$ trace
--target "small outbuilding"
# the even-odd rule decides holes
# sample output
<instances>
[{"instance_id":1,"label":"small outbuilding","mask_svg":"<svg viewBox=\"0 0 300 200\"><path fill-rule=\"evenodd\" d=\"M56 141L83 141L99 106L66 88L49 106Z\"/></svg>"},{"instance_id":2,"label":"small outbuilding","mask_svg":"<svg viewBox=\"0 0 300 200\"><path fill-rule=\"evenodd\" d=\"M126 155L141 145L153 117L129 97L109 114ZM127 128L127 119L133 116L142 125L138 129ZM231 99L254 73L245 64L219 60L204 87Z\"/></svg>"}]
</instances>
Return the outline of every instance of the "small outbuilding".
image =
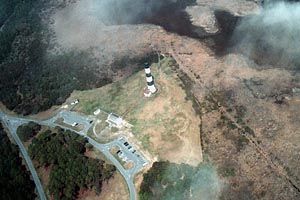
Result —
<instances>
[{"instance_id":1,"label":"small outbuilding","mask_svg":"<svg viewBox=\"0 0 300 200\"><path fill-rule=\"evenodd\" d=\"M100 114L101 112L101 110L99 109L96 110L92 113L96 116Z\"/></svg>"},{"instance_id":2,"label":"small outbuilding","mask_svg":"<svg viewBox=\"0 0 300 200\"><path fill-rule=\"evenodd\" d=\"M76 99L70 103L72 104L70 105L75 105L79 103L79 101L80 100Z\"/></svg>"}]
</instances>

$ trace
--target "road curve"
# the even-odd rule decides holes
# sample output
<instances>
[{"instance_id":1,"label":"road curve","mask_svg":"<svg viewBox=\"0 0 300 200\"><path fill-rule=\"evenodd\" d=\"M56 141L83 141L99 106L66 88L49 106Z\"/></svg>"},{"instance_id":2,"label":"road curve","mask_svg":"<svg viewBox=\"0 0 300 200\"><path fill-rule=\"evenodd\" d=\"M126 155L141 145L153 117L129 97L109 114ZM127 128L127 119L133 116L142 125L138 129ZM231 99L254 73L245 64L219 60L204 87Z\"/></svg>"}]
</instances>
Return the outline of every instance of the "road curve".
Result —
<instances>
[{"instance_id":1,"label":"road curve","mask_svg":"<svg viewBox=\"0 0 300 200\"><path fill-rule=\"evenodd\" d=\"M42 186L36 171L31 161L30 157L29 157L25 148L23 144L17 134L15 129L13 128L4 114L0 111L0 117L4 123L7 127L10 133L19 147L20 150L25 160L30 171L40 198L41 200L45 200L47 199L46 197Z\"/></svg>"},{"instance_id":2,"label":"road curve","mask_svg":"<svg viewBox=\"0 0 300 200\"><path fill-rule=\"evenodd\" d=\"M136 193L134 185L132 179L128 175L123 167L117 160L109 151L110 150L105 147L105 145L101 144L100 144L91 138L87 136L88 140L88 142L94 146L104 154L117 168L124 178L128 186L130 194L130 200L136 200Z\"/></svg>"},{"instance_id":3,"label":"road curve","mask_svg":"<svg viewBox=\"0 0 300 200\"><path fill-rule=\"evenodd\" d=\"M33 171L30 170L32 175L32 176L37 178L37 183L35 179L34 180L39 192L39 194L42 200L43 200L46 199L45 195L39 179L38 180L37 174L28 155L27 154L26 150L23 145L16 133L16 129L21 125L29 122L32 121L41 125L47 126L50 127L56 127L58 126L66 130L69 130L77 134L87 138L89 143L104 154L116 167L122 175L127 183L130 194L130 200L137 200L135 188L133 182L133 177L129 175L123 167L117 160L109 151L109 148L105 145L97 142L93 139L88 136L87 135L87 129L85 133L76 131L72 129L65 127L55 123L54 122L55 117L52 119L44 121L15 117L11 117L13 116L6 115L0 111L0 117L6 124L15 140L21 144L19 145L21 150L23 149L25 156L23 157L28 159L31 164ZM41 190L41 194L39 190L39 188ZM44 196L45 198L43 199L42 196Z\"/></svg>"}]
</instances>

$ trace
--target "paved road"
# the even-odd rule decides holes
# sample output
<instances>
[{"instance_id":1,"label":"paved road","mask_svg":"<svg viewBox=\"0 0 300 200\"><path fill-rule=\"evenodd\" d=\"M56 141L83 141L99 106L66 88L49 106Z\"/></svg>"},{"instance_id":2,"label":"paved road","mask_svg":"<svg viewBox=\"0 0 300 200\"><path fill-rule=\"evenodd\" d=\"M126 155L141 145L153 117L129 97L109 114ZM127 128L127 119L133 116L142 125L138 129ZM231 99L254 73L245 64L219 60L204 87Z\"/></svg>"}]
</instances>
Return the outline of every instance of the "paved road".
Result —
<instances>
[{"instance_id":1,"label":"paved road","mask_svg":"<svg viewBox=\"0 0 300 200\"><path fill-rule=\"evenodd\" d=\"M134 166L130 169L126 170L127 174L130 176L134 177L134 175L144 167L144 165L148 164L147 160L141 155L140 151L136 149L126 140L124 136L120 137L118 139L104 145L107 146L109 148L116 147L116 146L124 153L127 158L127 159L132 161L134 162ZM129 143L127 147L126 145L125 147L124 142L128 142ZM131 146L131 148L129 151L128 147ZM135 151L135 153L131 153L133 152L134 149Z\"/></svg>"},{"instance_id":2,"label":"paved road","mask_svg":"<svg viewBox=\"0 0 300 200\"><path fill-rule=\"evenodd\" d=\"M135 188L133 182L133 177L127 173L125 169L123 167L117 160L109 151L109 147L105 145L97 143L96 141L91 138L87 136L89 143L96 147L99 150L115 165L120 172L124 178L128 186L130 194L130 200L136 200L136 193Z\"/></svg>"},{"instance_id":3,"label":"paved road","mask_svg":"<svg viewBox=\"0 0 300 200\"><path fill-rule=\"evenodd\" d=\"M56 119L61 117L65 117L69 119L73 119L80 124L80 123L90 127L91 125L88 118L78 115L75 113L67 111L62 111L52 118L48 120L44 121L36 120L32 119L20 118L6 115L0 111L0 116L6 123L13 137L16 137L15 141L16 140L21 149L22 145L22 154L24 154L27 159L30 164L32 168L31 172L33 176L37 187L39 192L41 199L46 199L38 177L30 159L22 143L18 137L16 133L17 128L21 125L32 121L41 125L52 127L58 126L66 130L70 130L78 134L87 138L89 143L104 154L116 167L120 172L124 178L128 186L130 194L130 200L137 200L135 188L133 182L133 178L136 173L142 168L141 163L136 161L134 164L134 168L130 170L126 170L119 162L110 152L109 149L113 146L120 146L120 141L115 140L107 144L101 144L97 142L93 139L87 135L88 128L86 127L81 131L76 131L72 129L59 125L55 123ZM40 193L41 189L41 195Z\"/></svg>"},{"instance_id":4,"label":"paved road","mask_svg":"<svg viewBox=\"0 0 300 200\"><path fill-rule=\"evenodd\" d=\"M31 161L30 157L29 157L25 148L21 141L16 132L16 128L12 125L6 115L4 115L0 110L0 117L7 127L10 133L16 142L19 147L22 154L24 158L31 173L32 177L34 181L39 195L41 200L46 200L46 197L43 188L39 179L36 171Z\"/></svg>"},{"instance_id":5,"label":"paved road","mask_svg":"<svg viewBox=\"0 0 300 200\"><path fill-rule=\"evenodd\" d=\"M43 123L54 124L57 119L62 118L64 119L64 123L71 125L74 123L77 123L84 126L83 130L79 131L80 134L86 134L90 128L94 123L94 120L87 118L89 117L82 116L74 112L64 110L62 111L61 111L56 115L48 120L44 121L42 121Z\"/></svg>"}]
</instances>

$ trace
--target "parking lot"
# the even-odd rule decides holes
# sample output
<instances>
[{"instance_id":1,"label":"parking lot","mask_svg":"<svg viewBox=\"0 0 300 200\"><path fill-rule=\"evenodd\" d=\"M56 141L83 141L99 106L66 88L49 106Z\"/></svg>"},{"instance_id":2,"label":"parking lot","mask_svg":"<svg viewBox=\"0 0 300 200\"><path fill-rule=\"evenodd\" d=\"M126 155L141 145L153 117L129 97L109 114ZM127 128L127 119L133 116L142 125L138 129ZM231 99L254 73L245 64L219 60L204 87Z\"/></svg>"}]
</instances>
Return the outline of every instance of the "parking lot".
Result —
<instances>
[{"instance_id":1,"label":"parking lot","mask_svg":"<svg viewBox=\"0 0 300 200\"><path fill-rule=\"evenodd\" d=\"M63 122L71 126L75 127L81 125L83 126L83 130L82 130L79 132L86 133L90 127L94 124L94 120L88 118L84 116L79 115L79 114L64 110L64 111L59 112L56 116L47 121L54 123L57 119L62 118L63 118Z\"/></svg>"},{"instance_id":2,"label":"parking lot","mask_svg":"<svg viewBox=\"0 0 300 200\"><path fill-rule=\"evenodd\" d=\"M147 165L148 164L147 160L143 157L139 151L132 146L132 144L131 144L122 136L121 135L118 139L124 148L125 150L126 151L132 154L138 161L138 163L142 165L143 166Z\"/></svg>"},{"instance_id":3,"label":"parking lot","mask_svg":"<svg viewBox=\"0 0 300 200\"><path fill-rule=\"evenodd\" d=\"M138 149L137 149L123 136L119 136L118 139L117 139L113 141L106 145L110 148L117 147L118 147L117 155L120 159L126 163L127 163L131 161L134 163L134 166L130 169L127 170L132 176L139 171L145 166L149 163L148 162Z\"/></svg>"}]
</instances>

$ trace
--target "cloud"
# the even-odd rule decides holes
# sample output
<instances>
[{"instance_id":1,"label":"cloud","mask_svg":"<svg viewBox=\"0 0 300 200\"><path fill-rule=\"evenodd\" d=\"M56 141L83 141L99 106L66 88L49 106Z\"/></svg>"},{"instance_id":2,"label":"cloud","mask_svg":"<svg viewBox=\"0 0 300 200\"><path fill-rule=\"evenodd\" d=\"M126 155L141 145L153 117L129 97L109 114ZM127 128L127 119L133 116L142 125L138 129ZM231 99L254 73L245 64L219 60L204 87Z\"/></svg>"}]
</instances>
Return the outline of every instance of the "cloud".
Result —
<instances>
[{"instance_id":1,"label":"cloud","mask_svg":"<svg viewBox=\"0 0 300 200\"><path fill-rule=\"evenodd\" d=\"M263 64L271 64L278 67L286 68L297 68L300 64L298 57L300 54L300 3L276 2L267 2L264 9L257 15L252 15L244 17L240 22L236 28L232 38L232 42L234 45L234 51L239 52L253 59L258 63Z\"/></svg>"},{"instance_id":2,"label":"cloud","mask_svg":"<svg viewBox=\"0 0 300 200\"><path fill-rule=\"evenodd\" d=\"M56 11L56 13L52 16L53 22L50 26L54 33L54 39L52 40L55 45L64 50L87 50L92 48L97 57L102 60L105 59L109 59L118 55L127 55L129 50L131 50L131 55L141 52L150 50L147 38L143 33L144 27L132 25L113 25L117 23L118 19L129 21L133 20L139 13L138 10L134 13L129 10L125 9L127 2L137 10L143 6L139 1L129 0L124 0L120 1L114 0L81 0L70 4L64 8ZM111 23L112 19L114 23Z\"/></svg>"}]
</instances>

